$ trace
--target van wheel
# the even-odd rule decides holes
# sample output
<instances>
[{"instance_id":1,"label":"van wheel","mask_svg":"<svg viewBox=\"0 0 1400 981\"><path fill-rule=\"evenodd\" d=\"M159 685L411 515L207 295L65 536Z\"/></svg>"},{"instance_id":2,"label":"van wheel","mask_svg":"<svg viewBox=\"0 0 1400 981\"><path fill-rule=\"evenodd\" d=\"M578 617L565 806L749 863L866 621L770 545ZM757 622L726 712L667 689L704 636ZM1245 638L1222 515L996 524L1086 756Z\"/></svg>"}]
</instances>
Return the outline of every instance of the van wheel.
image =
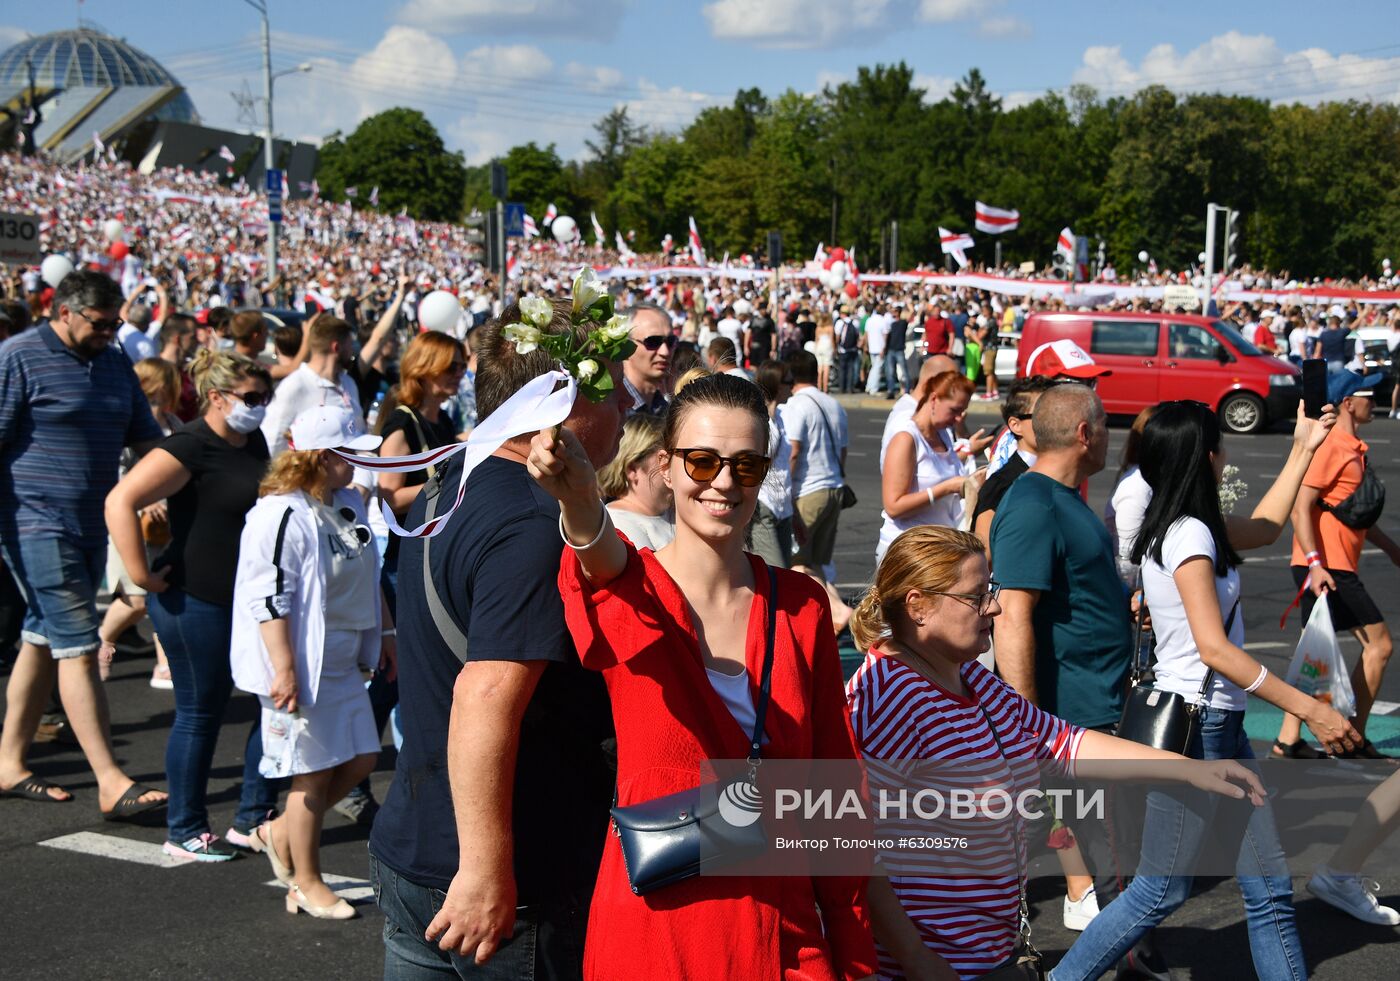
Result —
<instances>
[{"instance_id":1,"label":"van wheel","mask_svg":"<svg viewBox=\"0 0 1400 981\"><path fill-rule=\"evenodd\" d=\"M1229 432L1243 434L1256 432L1263 428L1266 418L1264 403L1256 396L1246 392L1238 392L1230 395L1221 403L1219 414L1223 427Z\"/></svg>"}]
</instances>

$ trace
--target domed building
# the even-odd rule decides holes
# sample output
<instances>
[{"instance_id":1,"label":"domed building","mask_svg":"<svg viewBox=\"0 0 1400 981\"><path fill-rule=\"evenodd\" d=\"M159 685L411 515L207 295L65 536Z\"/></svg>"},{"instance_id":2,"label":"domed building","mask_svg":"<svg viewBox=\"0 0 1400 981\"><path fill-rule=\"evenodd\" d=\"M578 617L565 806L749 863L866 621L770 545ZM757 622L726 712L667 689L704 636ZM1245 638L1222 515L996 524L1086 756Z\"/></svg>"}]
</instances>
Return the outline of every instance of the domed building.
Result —
<instances>
[{"instance_id":1,"label":"domed building","mask_svg":"<svg viewBox=\"0 0 1400 981\"><path fill-rule=\"evenodd\" d=\"M39 114L32 119L34 144L61 161L71 162L93 151L95 133L105 145L120 142L132 129L145 122L199 123L199 115L181 83L155 59L127 42L86 26L28 38L0 54L0 106L8 113L7 127L18 134L30 107L31 92Z\"/></svg>"}]
</instances>

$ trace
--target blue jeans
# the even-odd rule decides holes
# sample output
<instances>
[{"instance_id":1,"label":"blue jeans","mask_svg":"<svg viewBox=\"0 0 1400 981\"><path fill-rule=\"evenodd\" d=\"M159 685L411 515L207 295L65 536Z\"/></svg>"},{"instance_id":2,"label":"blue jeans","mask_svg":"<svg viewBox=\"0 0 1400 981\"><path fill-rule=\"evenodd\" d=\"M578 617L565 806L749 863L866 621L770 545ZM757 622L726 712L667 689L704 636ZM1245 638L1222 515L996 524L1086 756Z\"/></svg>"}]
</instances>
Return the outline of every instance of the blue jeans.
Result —
<instances>
[{"instance_id":1,"label":"blue jeans","mask_svg":"<svg viewBox=\"0 0 1400 981\"><path fill-rule=\"evenodd\" d=\"M16 541L7 539L3 548L4 559L27 604L21 631L22 639L31 644L48 647L54 660L95 653L100 645L98 630L100 622L96 606L97 591L105 572L107 547L105 543L87 548L67 537L36 537L21 534Z\"/></svg>"},{"instance_id":2,"label":"blue jeans","mask_svg":"<svg viewBox=\"0 0 1400 981\"><path fill-rule=\"evenodd\" d=\"M583 948L587 914L586 900L546 913L519 906L512 935L485 966L477 966L472 958L442 951L435 942L426 942L423 934L444 903L445 892L413 882L369 854L371 880L377 903L384 916L384 981L431 981L462 978L484 981L533 981L537 979L576 979L582 976Z\"/></svg>"},{"instance_id":3,"label":"blue jeans","mask_svg":"<svg viewBox=\"0 0 1400 981\"><path fill-rule=\"evenodd\" d=\"M169 840L179 843L211 830L206 805L207 784L222 721L233 689L229 652L231 636L231 608L204 601L173 588L148 595L148 611L169 663L175 698L175 718L169 735L165 757L169 795L167 818ZM233 824L243 832L261 823L276 806L278 782L267 780L257 771L262 753L259 712L247 737L240 805Z\"/></svg>"},{"instance_id":4,"label":"blue jeans","mask_svg":"<svg viewBox=\"0 0 1400 981\"><path fill-rule=\"evenodd\" d=\"M1055 981L1099 978L1147 931L1162 922L1188 898L1192 885L1192 872L1208 832L1219 837L1222 826L1237 831L1240 841L1236 867L1237 880L1244 899L1253 964L1258 977L1269 980L1307 978L1307 970L1295 922L1291 880L1270 806L1255 808L1247 803L1188 789L1170 793L1149 792L1139 867L1130 885L1095 917L1049 976ZM1188 755L1197 759L1255 759L1243 726L1244 712L1210 708L1204 712L1200 731L1194 736Z\"/></svg>"},{"instance_id":5,"label":"blue jeans","mask_svg":"<svg viewBox=\"0 0 1400 981\"><path fill-rule=\"evenodd\" d=\"M859 387L861 356L858 350L838 352L838 376L837 380L839 391L845 393L857 391Z\"/></svg>"},{"instance_id":6,"label":"blue jeans","mask_svg":"<svg viewBox=\"0 0 1400 981\"><path fill-rule=\"evenodd\" d=\"M907 391L910 387L908 371L904 349L901 347L898 351L892 350L886 354L884 366L886 390L892 395L901 388Z\"/></svg>"}]
</instances>

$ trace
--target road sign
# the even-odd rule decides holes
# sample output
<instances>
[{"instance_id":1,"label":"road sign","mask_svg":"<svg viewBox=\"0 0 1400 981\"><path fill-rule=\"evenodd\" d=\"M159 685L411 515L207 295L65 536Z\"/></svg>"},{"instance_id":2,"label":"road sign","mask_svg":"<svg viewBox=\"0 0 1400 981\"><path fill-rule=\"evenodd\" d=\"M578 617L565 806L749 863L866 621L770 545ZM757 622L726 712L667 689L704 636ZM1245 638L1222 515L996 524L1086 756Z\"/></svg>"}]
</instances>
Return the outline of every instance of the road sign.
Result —
<instances>
[{"instance_id":1,"label":"road sign","mask_svg":"<svg viewBox=\"0 0 1400 981\"><path fill-rule=\"evenodd\" d=\"M523 237L524 233L525 204L521 203L506 203L504 211L505 215L505 229L507 237Z\"/></svg>"},{"instance_id":2,"label":"road sign","mask_svg":"<svg viewBox=\"0 0 1400 981\"><path fill-rule=\"evenodd\" d=\"M282 210L283 196L284 171L280 169L268 169L266 176L266 187L267 191L270 221L279 223L284 219Z\"/></svg>"},{"instance_id":3,"label":"road sign","mask_svg":"<svg viewBox=\"0 0 1400 981\"><path fill-rule=\"evenodd\" d=\"M39 229L39 221L36 216L16 213L0 212L0 261L19 264L26 264L38 261L40 256Z\"/></svg>"},{"instance_id":4,"label":"road sign","mask_svg":"<svg viewBox=\"0 0 1400 981\"><path fill-rule=\"evenodd\" d=\"M280 169L269 169L266 173L266 189L269 191L276 191L280 197L284 180L284 171Z\"/></svg>"}]
</instances>

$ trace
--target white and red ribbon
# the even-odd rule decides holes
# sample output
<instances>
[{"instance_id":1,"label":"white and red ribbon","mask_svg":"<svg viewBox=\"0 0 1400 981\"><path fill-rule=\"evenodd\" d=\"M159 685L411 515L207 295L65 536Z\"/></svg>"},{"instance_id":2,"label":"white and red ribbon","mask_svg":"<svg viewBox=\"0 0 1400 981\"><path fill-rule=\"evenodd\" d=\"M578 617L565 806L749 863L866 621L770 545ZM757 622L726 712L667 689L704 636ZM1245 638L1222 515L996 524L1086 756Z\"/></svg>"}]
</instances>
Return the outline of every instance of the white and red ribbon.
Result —
<instances>
[{"instance_id":1,"label":"white and red ribbon","mask_svg":"<svg viewBox=\"0 0 1400 981\"><path fill-rule=\"evenodd\" d=\"M355 467L378 473L419 471L435 465L442 465L458 453L465 453L456 498L451 507L415 529L407 530L400 525L386 502L380 502L386 526L395 534L407 538L432 537L439 533L463 500L468 478L473 470L508 440L521 435L530 434L561 424L571 412L577 391L575 379L566 372L556 370L531 380L473 430L466 441L406 456L392 457L366 457L336 450L332 450ZM556 390L556 385L561 381L566 384Z\"/></svg>"}]
</instances>

